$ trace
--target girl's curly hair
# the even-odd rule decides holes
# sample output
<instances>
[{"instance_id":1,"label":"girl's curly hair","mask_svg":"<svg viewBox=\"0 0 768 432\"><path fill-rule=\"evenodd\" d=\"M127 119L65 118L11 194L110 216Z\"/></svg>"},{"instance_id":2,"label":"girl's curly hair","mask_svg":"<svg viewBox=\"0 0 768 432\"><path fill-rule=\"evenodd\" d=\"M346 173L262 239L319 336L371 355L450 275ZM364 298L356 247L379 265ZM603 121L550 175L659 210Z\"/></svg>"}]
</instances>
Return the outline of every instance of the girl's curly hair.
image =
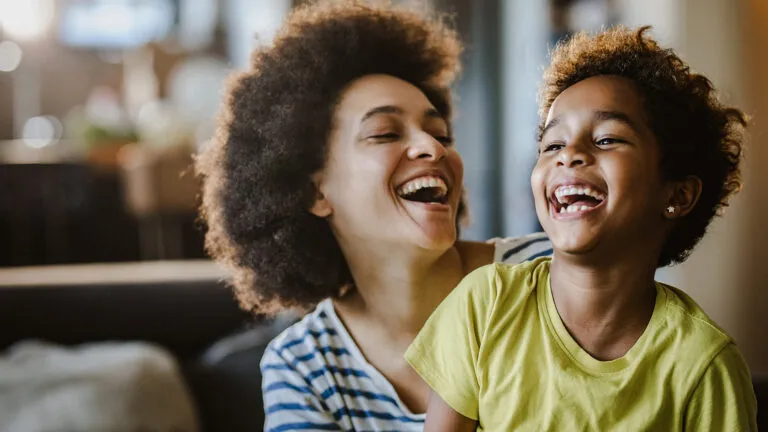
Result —
<instances>
[{"instance_id":1,"label":"girl's curly hair","mask_svg":"<svg viewBox=\"0 0 768 432\"><path fill-rule=\"evenodd\" d=\"M670 49L664 49L647 35L648 26L633 30L619 26L595 35L580 33L557 45L551 56L551 65L546 69L540 94L539 123L539 140L549 110L557 96L572 85L591 77L602 75L616 75L632 80L642 98L649 125L656 137L662 150L661 172L666 180L681 180L689 176L696 176L702 181L702 191L698 202L692 211L677 224L666 240L658 265L663 266L684 261L704 234L713 217L728 205L729 198L741 189L740 165L747 118L742 111L719 103L712 84L705 76L695 73Z\"/></svg>"},{"instance_id":2,"label":"girl's curly hair","mask_svg":"<svg viewBox=\"0 0 768 432\"><path fill-rule=\"evenodd\" d=\"M447 120L450 116L451 104L449 87L458 75L462 48L456 34L442 18L426 11L368 3L358 0L316 2L294 9L271 45L258 49L253 53L250 70L235 77L229 86L217 132L211 143L198 157L197 168L204 181L201 215L207 225L206 246L209 255L232 271L235 292L243 307L254 312L269 313L291 306L307 307L325 298L336 296L352 281L344 258L326 220L315 216L308 211L317 196L311 176L323 168L336 105L344 89L356 79L371 74L385 74L397 77L418 87Z\"/></svg>"}]
</instances>

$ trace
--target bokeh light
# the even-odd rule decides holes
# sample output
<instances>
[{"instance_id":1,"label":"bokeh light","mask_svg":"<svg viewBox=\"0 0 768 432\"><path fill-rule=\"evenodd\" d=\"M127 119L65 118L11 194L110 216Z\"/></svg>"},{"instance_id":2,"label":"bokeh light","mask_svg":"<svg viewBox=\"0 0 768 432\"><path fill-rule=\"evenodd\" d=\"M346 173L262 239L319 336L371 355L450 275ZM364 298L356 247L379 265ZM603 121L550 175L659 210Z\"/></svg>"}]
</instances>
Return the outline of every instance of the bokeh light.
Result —
<instances>
[{"instance_id":1,"label":"bokeh light","mask_svg":"<svg viewBox=\"0 0 768 432\"><path fill-rule=\"evenodd\" d=\"M0 72L11 72L17 69L22 59L22 51L18 44L11 41L2 41L0 44Z\"/></svg>"},{"instance_id":2,"label":"bokeh light","mask_svg":"<svg viewBox=\"0 0 768 432\"><path fill-rule=\"evenodd\" d=\"M50 116L39 116L28 119L24 126L22 133L22 139L27 146L34 148L43 148L55 142L60 138L62 131L62 126L60 121L54 117Z\"/></svg>"}]
</instances>

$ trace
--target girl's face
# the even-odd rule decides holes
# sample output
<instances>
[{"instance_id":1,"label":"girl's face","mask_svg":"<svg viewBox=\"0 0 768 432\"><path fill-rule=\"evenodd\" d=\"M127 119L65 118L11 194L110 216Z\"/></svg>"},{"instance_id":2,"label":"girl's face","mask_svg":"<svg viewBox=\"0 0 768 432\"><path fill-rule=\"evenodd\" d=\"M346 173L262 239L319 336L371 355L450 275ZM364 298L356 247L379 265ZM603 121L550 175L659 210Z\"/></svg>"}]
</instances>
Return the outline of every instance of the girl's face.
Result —
<instances>
[{"instance_id":1,"label":"girl's face","mask_svg":"<svg viewBox=\"0 0 768 432\"><path fill-rule=\"evenodd\" d=\"M610 258L628 251L635 253L659 253L669 228L664 213L672 191L670 185L663 181L660 171L660 149L654 135L647 125L639 94L630 80L615 76L598 76L581 81L562 92L553 103L548 114L539 147L539 158L531 178L538 218L554 244L556 253Z\"/></svg>"},{"instance_id":2,"label":"girl's face","mask_svg":"<svg viewBox=\"0 0 768 432\"><path fill-rule=\"evenodd\" d=\"M421 91L410 83L388 75L369 75L354 81L342 94L336 110L326 165L314 178L320 194L312 210L318 216L327 217L337 237L342 243L383 245L395 243L416 245L425 249L449 249L457 239L456 220L460 202L463 178L463 163L453 144L449 125Z\"/></svg>"}]
</instances>

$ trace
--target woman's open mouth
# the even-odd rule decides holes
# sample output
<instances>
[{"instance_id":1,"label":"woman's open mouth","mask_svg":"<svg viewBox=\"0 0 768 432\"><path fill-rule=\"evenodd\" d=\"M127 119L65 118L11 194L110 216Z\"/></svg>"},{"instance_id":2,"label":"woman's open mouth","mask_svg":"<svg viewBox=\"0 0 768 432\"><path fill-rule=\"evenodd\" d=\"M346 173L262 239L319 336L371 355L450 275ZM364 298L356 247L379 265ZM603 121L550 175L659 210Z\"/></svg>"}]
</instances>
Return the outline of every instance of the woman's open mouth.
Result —
<instances>
[{"instance_id":1,"label":"woman's open mouth","mask_svg":"<svg viewBox=\"0 0 768 432\"><path fill-rule=\"evenodd\" d=\"M420 177L410 180L397 188L397 195L407 201L429 204L448 204L449 189L445 181L440 177L428 175Z\"/></svg>"},{"instance_id":2,"label":"woman's open mouth","mask_svg":"<svg viewBox=\"0 0 768 432\"><path fill-rule=\"evenodd\" d=\"M549 198L550 205L554 214L560 217L575 217L591 211L601 206L607 198L607 193L603 192L593 185L581 184L568 184L556 187Z\"/></svg>"}]
</instances>

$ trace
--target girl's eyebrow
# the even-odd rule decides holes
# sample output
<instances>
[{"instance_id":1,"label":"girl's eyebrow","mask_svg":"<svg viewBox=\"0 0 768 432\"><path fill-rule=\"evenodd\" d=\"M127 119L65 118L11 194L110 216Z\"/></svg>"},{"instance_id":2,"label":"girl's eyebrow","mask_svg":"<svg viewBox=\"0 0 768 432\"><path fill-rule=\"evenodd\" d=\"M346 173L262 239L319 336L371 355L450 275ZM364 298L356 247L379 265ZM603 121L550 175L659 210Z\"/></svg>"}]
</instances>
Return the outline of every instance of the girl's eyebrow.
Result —
<instances>
[{"instance_id":1,"label":"girl's eyebrow","mask_svg":"<svg viewBox=\"0 0 768 432\"><path fill-rule=\"evenodd\" d=\"M597 122L609 121L613 120L621 122L632 128L635 132L639 133L640 130L636 123L632 120L630 116L623 112L614 110L595 110L593 113L593 119ZM557 126L561 121L561 116L557 116L550 120L541 130L538 137L543 137L549 130Z\"/></svg>"},{"instance_id":2,"label":"girl's eyebrow","mask_svg":"<svg viewBox=\"0 0 768 432\"><path fill-rule=\"evenodd\" d=\"M593 118L598 122L609 121L613 120L621 122L625 124L635 131L635 132L640 133L638 126L625 112L611 110L609 111L597 110L593 112Z\"/></svg>"},{"instance_id":3,"label":"girl's eyebrow","mask_svg":"<svg viewBox=\"0 0 768 432\"><path fill-rule=\"evenodd\" d=\"M552 119L551 119L549 123L543 127L539 133L540 138L544 136L547 132L547 131L556 126L560 123L562 117L558 116Z\"/></svg>"}]
</instances>

